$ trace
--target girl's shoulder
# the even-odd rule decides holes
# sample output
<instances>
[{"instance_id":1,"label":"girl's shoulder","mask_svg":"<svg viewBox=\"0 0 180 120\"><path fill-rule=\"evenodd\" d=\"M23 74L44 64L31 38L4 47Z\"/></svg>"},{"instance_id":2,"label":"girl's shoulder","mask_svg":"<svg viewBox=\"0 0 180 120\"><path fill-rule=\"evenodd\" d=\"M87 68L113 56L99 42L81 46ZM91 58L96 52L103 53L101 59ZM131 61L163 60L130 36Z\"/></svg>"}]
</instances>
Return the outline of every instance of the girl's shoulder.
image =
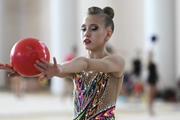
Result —
<instances>
[{"instance_id":1,"label":"girl's shoulder","mask_svg":"<svg viewBox=\"0 0 180 120\"><path fill-rule=\"evenodd\" d=\"M112 60L116 62L117 63L125 64L125 59L122 55L116 54L111 54L113 55L108 55L107 57Z\"/></svg>"}]
</instances>

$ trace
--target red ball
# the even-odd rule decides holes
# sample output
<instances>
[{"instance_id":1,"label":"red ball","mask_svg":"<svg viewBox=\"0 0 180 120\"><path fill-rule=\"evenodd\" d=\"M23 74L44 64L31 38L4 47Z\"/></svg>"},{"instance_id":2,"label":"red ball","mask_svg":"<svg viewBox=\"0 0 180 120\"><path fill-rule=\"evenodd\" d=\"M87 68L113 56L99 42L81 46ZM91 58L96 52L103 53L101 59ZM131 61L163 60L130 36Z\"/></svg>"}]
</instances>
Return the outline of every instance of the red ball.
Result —
<instances>
[{"instance_id":1,"label":"red ball","mask_svg":"<svg viewBox=\"0 0 180 120\"><path fill-rule=\"evenodd\" d=\"M34 66L36 60L40 60L42 58L49 62L50 60L50 54L48 49L46 45L41 41L35 38L25 38L21 40L20 40L12 47L10 55L10 61L12 66L20 75L28 77L33 77L38 76L42 73L41 72L37 70Z\"/></svg>"}]
</instances>

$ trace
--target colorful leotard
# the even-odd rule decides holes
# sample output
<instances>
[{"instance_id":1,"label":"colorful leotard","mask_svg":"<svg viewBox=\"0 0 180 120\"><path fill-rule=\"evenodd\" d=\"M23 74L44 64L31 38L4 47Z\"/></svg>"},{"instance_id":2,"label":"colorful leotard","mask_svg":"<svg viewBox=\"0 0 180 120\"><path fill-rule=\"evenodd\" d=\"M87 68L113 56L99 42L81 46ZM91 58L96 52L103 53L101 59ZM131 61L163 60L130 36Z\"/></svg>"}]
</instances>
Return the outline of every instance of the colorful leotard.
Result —
<instances>
[{"instance_id":1,"label":"colorful leotard","mask_svg":"<svg viewBox=\"0 0 180 120\"><path fill-rule=\"evenodd\" d=\"M114 76L106 74L102 72L98 72L88 71L89 72L81 71L83 72L75 73L74 86L74 120L115 120L114 111L115 113L115 105L117 97L120 91L120 87L122 83L121 83L119 79L114 79L112 80L109 78L114 77Z\"/></svg>"}]
</instances>

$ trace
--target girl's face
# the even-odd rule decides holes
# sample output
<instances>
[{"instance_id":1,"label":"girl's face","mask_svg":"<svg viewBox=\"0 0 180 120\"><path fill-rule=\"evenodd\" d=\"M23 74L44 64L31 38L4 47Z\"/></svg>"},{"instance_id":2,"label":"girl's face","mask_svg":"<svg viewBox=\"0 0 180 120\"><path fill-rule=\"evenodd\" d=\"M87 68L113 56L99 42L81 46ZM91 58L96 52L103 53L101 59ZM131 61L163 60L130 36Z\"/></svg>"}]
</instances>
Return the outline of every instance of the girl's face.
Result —
<instances>
[{"instance_id":1,"label":"girl's face","mask_svg":"<svg viewBox=\"0 0 180 120\"><path fill-rule=\"evenodd\" d=\"M98 15L89 15L85 17L82 24L81 29L81 37L82 41L85 46L85 48L88 50L92 50L90 51L96 50L105 46L106 41L105 39L107 35L107 29L105 29L104 24L104 22L102 18Z\"/></svg>"}]
</instances>

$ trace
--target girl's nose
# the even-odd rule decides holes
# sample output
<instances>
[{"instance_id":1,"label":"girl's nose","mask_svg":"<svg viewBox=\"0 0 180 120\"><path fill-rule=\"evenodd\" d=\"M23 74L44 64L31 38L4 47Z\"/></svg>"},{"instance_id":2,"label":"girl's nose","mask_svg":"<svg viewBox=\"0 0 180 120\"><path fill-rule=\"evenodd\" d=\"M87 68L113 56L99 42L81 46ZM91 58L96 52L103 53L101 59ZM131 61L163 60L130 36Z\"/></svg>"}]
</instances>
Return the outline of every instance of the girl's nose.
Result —
<instances>
[{"instance_id":1,"label":"girl's nose","mask_svg":"<svg viewBox=\"0 0 180 120\"><path fill-rule=\"evenodd\" d=\"M86 37L90 37L90 33L87 29L84 33L85 38Z\"/></svg>"}]
</instances>

